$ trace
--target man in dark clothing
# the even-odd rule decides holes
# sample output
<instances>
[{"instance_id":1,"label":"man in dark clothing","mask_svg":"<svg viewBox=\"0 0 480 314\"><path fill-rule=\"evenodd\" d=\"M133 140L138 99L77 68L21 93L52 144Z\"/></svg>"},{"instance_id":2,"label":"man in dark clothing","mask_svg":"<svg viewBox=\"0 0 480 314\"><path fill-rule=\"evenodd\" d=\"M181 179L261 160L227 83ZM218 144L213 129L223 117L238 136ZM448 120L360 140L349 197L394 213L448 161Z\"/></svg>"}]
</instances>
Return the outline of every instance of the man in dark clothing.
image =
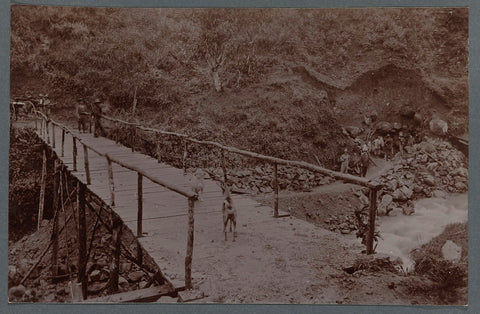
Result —
<instances>
[{"instance_id":1,"label":"man in dark clothing","mask_svg":"<svg viewBox=\"0 0 480 314\"><path fill-rule=\"evenodd\" d=\"M87 107L84 103L83 98L79 98L77 103L76 106L76 114L78 121L78 129L80 133L87 132L87 130L86 125L88 120L89 114Z\"/></svg>"},{"instance_id":2,"label":"man in dark clothing","mask_svg":"<svg viewBox=\"0 0 480 314\"><path fill-rule=\"evenodd\" d=\"M92 106L91 110L93 118L94 126L94 137L103 136L105 135L105 132L100 122L100 116L102 112L100 107L101 101L99 98L96 98Z\"/></svg>"}]
</instances>

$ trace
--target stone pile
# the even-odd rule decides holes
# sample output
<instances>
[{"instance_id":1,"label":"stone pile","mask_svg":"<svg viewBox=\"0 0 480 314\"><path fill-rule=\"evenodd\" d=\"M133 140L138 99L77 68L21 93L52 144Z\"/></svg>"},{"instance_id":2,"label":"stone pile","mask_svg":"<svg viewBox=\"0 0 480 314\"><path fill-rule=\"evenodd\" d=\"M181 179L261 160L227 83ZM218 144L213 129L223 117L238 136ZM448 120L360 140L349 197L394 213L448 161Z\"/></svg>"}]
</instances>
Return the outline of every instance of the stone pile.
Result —
<instances>
[{"instance_id":1,"label":"stone pile","mask_svg":"<svg viewBox=\"0 0 480 314\"><path fill-rule=\"evenodd\" d=\"M413 213L413 200L418 198L427 197L446 197L446 192L455 193L462 193L468 191L468 166L466 157L449 143L439 139L426 138L425 140L417 144L406 147L406 151L400 163L396 165L389 171L381 177L380 181L384 184L385 187L380 195L378 209L378 214L383 215L393 212L401 213L408 215Z\"/></svg>"},{"instance_id":2,"label":"stone pile","mask_svg":"<svg viewBox=\"0 0 480 314\"><path fill-rule=\"evenodd\" d=\"M253 169L227 169L228 180L232 182L232 188L255 193L273 193L274 181L273 167L269 165L257 166ZM279 187L281 190L302 191L310 191L313 187L332 183L335 179L308 171L303 169L291 167L282 167L278 166L278 173ZM214 169L207 169L207 172L213 173L216 178L223 178L223 174L221 169L216 168Z\"/></svg>"}]
</instances>

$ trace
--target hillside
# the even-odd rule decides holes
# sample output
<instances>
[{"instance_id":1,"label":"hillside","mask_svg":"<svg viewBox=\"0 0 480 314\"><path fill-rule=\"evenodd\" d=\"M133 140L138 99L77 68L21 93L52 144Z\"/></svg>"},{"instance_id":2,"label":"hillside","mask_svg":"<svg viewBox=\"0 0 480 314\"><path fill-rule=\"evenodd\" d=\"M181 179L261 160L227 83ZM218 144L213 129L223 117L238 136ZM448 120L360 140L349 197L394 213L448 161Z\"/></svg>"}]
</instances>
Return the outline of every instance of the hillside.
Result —
<instances>
[{"instance_id":1,"label":"hillside","mask_svg":"<svg viewBox=\"0 0 480 314\"><path fill-rule=\"evenodd\" d=\"M111 104L113 111L127 110L131 105L136 87L138 102L137 119L147 124L191 134L201 138L215 139L230 145L280 157L316 162L314 156L318 156L322 164L332 167L343 146L352 147L356 144L342 133L342 126L362 126L363 116L377 111L378 119L407 123L400 114L413 110L428 118L434 114L446 119L453 134L464 134L468 129L468 9L433 9L253 9L106 9L26 6L14 5L12 10L11 55L11 96L23 95L27 90L35 94L47 92L58 106L73 106L78 96L89 98L101 97Z\"/></svg>"}]
</instances>

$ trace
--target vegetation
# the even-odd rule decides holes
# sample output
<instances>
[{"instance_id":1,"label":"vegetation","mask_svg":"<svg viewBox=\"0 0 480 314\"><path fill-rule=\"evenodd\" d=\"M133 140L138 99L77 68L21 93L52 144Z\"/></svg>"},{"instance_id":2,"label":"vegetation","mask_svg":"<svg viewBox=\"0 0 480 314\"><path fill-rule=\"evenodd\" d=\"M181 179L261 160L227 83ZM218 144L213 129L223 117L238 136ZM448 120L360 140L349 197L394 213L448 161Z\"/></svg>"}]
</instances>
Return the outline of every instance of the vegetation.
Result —
<instances>
[{"instance_id":1,"label":"vegetation","mask_svg":"<svg viewBox=\"0 0 480 314\"><path fill-rule=\"evenodd\" d=\"M41 91L48 89L52 98L67 105L73 105L77 96L105 98L115 108L130 108L136 87L140 119L148 123L228 142L233 145L283 157L312 160L312 149L326 165L331 164L339 148L346 140L340 132L335 111L336 97L330 86L347 87L366 72L389 64L408 69L414 69L423 75L430 88L436 90L464 121L468 113L467 85L468 40L468 10L459 8L361 9L138 9L29 6L13 5L12 9L11 54L12 93L21 93L28 89ZM314 87L301 80L296 79L292 73L300 69L319 74L328 85Z\"/></svg>"}]
</instances>

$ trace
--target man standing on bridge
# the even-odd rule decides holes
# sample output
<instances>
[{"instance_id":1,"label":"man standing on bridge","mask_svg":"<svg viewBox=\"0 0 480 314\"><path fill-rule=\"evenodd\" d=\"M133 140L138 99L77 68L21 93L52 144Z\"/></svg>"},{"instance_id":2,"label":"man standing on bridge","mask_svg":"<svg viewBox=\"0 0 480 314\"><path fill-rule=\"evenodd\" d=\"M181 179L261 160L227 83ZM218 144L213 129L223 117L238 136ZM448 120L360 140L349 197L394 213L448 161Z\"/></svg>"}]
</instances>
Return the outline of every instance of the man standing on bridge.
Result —
<instances>
[{"instance_id":1,"label":"man standing on bridge","mask_svg":"<svg viewBox=\"0 0 480 314\"><path fill-rule=\"evenodd\" d=\"M87 132L86 126L89 114L86 106L84 103L83 98L79 98L77 103L76 106L76 114L78 121L78 129L80 133L85 132Z\"/></svg>"},{"instance_id":2,"label":"man standing on bridge","mask_svg":"<svg viewBox=\"0 0 480 314\"><path fill-rule=\"evenodd\" d=\"M104 136L105 132L100 122L101 109L100 105L102 101L98 98L97 97L94 101L92 107L91 105L91 110L93 118L94 126L94 137L98 137L99 135Z\"/></svg>"}]
</instances>

